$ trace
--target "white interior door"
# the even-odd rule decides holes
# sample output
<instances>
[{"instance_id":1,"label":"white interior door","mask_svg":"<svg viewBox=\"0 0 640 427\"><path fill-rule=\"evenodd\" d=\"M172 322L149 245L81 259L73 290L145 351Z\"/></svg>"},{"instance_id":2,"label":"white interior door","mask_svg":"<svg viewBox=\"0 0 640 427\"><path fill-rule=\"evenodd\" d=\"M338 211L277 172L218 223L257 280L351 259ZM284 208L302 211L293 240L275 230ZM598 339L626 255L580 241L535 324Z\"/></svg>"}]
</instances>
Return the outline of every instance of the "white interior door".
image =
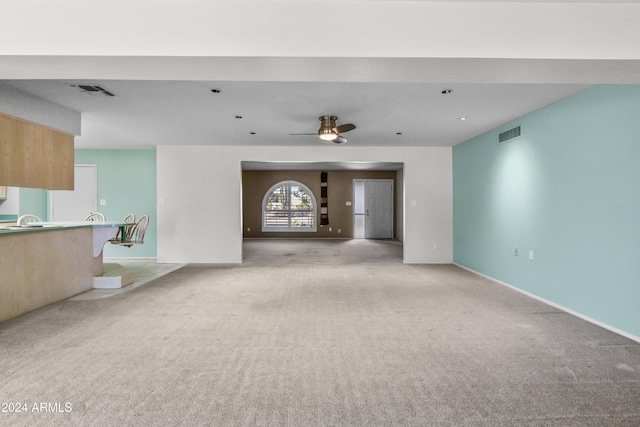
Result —
<instances>
[{"instance_id":1,"label":"white interior door","mask_svg":"<svg viewBox=\"0 0 640 427\"><path fill-rule=\"evenodd\" d=\"M81 221L89 214L97 211L97 165L81 164L77 164L74 168L74 191L62 190L50 191L50 215L51 221Z\"/></svg>"},{"instance_id":2,"label":"white interior door","mask_svg":"<svg viewBox=\"0 0 640 427\"><path fill-rule=\"evenodd\" d=\"M364 194L365 202L365 238L375 238L379 239L388 238L393 238L393 180L373 180L371 181L366 181Z\"/></svg>"}]
</instances>

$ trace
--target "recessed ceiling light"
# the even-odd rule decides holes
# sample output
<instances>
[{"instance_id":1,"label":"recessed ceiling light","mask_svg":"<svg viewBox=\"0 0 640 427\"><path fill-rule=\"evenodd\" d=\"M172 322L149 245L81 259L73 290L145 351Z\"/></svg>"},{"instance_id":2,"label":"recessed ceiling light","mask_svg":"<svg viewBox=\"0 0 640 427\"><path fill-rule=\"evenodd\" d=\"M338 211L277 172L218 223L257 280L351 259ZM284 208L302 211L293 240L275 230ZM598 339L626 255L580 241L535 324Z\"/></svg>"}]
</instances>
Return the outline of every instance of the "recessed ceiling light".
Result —
<instances>
[{"instance_id":1,"label":"recessed ceiling light","mask_svg":"<svg viewBox=\"0 0 640 427\"><path fill-rule=\"evenodd\" d=\"M250 132L251 135L255 135L257 133L255 132Z\"/></svg>"},{"instance_id":2,"label":"recessed ceiling light","mask_svg":"<svg viewBox=\"0 0 640 427\"><path fill-rule=\"evenodd\" d=\"M459 117L458 120L463 121L467 120L467 117Z\"/></svg>"},{"instance_id":3,"label":"recessed ceiling light","mask_svg":"<svg viewBox=\"0 0 640 427\"><path fill-rule=\"evenodd\" d=\"M221 92L219 89L211 89L211 92L217 94Z\"/></svg>"},{"instance_id":4,"label":"recessed ceiling light","mask_svg":"<svg viewBox=\"0 0 640 427\"><path fill-rule=\"evenodd\" d=\"M402 132L396 132L396 135L402 135Z\"/></svg>"},{"instance_id":5,"label":"recessed ceiling light","mask_svg":"<svg viewBox=\"0 0 640 427\"><path fill-rule=\"evenodd\" d=\"M242 119L243 117L239 115L236 115L235 118L238 119Z\"/></svg>"},{"instance_id":6,"label":"recessed ceiling light","mask_svg":"<svg viewBox=\"0 0 640 427\"><path fill-rule=\"evenodd\" d=\"M445 89L441 91L441 93L447 95L445 94L450 94L452 91L452 89Z\"/></svg>"}]
</instances>

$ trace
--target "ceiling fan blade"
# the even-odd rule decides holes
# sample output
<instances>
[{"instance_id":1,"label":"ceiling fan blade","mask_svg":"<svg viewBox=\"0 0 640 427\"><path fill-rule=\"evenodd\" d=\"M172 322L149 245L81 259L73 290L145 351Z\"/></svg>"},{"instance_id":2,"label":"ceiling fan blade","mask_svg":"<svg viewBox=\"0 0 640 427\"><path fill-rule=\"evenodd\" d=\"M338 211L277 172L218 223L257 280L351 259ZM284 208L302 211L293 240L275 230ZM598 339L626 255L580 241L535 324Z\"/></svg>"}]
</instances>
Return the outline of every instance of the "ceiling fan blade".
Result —
<instances>
[{"instance_id":1,"label":"ceiling fan blade","mask_svg":"<svg viewBox=\"0 0 640 427\"><path fill-rule=\"evenodd\" d=\"M339 125L333 128L338 134L344 133L352 130L356 128L357 127L353 124L348 123L350 124L345 124Z\"/></svg>"},{"instance_id":2,"label":"ceiling fan blade","mask_svg":"<svg viewBox=\"0 0 640 427\"><path fill-rule=\"evenodd\" d=\"M340 135L338 135L332 142L338 144L342 144L347 142L347 139L344 137Z\"/></svg>"}]
</instances>

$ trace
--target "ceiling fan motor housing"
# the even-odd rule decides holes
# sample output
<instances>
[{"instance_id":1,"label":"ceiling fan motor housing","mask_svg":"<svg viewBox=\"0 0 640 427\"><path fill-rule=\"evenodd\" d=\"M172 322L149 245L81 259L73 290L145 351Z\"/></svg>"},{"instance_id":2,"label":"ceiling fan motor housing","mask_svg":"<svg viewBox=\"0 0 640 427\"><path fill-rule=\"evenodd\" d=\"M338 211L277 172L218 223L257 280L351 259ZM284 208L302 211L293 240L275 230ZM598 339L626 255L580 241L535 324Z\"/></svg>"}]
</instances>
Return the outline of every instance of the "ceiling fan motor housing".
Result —
<instances>
[{"instance_id":1,"label":"ceiling fan motor housing","mask_svg":"<svg viewBox=\"0 0 640 427\"><path fill-rule=\"evenodd\" d=\"M318 135L321 139L329 141L335 140L338 135L337 131L335 130L337 117L335 116L325 115L318 118L322 122L318 131Z\"/></svg>"}]
</instances>

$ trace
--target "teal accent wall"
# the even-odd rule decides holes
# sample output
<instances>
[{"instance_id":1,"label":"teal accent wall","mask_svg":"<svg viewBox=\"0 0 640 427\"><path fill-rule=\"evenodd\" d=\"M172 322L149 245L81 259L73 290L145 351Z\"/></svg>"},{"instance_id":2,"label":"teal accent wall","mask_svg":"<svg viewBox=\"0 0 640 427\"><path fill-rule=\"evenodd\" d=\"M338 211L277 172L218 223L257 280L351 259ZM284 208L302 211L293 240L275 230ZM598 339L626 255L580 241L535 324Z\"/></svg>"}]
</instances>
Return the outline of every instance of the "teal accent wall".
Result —
<instances>
[{"instance_id":1,"label":"teal accent wall","mask_svg":"<svg viewBox=\"0 0 640 427\"><path fill-rule=\"evenodd\" d=\"M97 164L98 200L103 199L107 200L107 206L98 206L98 211L106 216L107 220L121 220L129 213L134 213L137 218L144 214L149 215L150 221L145 236L145 243L131 248L121 247L109 244L105 245L103 255L107 257L157 257L156 206L156 150L110 150L76 149L75 154L75 164Z\"/></svg>"},{"instance_id":2,"label":"teal accent wall","mask_svg":"<svg viewBox=\"0 0 640 427\"><path fill-rule=\"evenodd\" d=\"M640 336L640 87L620 85L595 87L453 147L454 262L514 286L632 335ZM521 125L522 136L498 145L498 133ZM514 248L519 248L519 257L514 256ZM529 250L533 251L534 260L529 260Z\"/></svg>"},{"instance_id":3,"label":"teal accent wall","mask_svg":"<svg viewBox=\"0 0 640 427\"><path fill-rule=\"evenodd\" d=\"M31 214L39 217L44 221L48 221L48 194L47 190L27 188L19 188L19 215Z\"/></svg>"}]
</instances>

